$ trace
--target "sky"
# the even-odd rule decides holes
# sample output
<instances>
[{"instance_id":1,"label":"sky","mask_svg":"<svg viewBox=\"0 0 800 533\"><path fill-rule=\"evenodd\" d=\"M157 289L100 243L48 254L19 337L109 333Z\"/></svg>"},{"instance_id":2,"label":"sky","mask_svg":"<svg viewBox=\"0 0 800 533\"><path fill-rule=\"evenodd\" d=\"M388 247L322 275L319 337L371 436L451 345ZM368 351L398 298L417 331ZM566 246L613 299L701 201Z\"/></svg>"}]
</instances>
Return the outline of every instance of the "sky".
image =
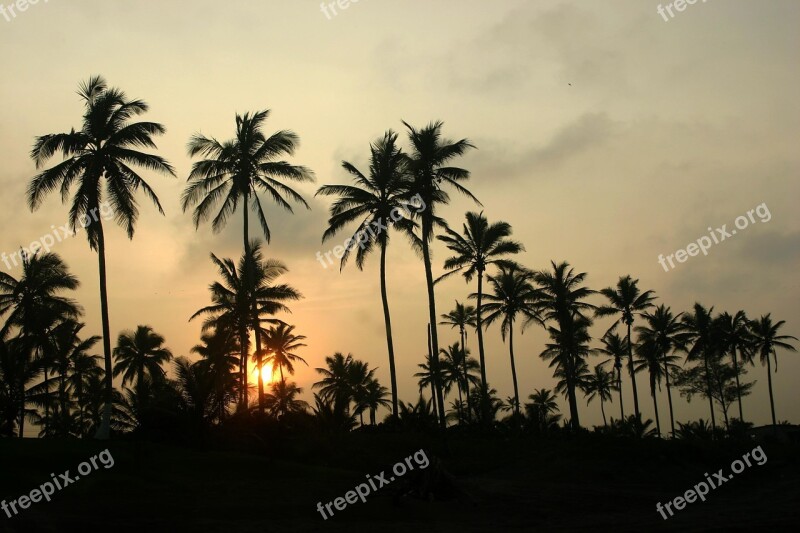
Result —
<instances>
[{"instance_id":1,"label":"sky","mask_svg":"<svg viewBox=\"0 0 800 533\"><path fill-rule=\"evenodd\" d=\"M66 223L67 209L56 194L32 214L25 204L25 190L36 169L28 155L35 137L78 127L83 107L76 91L79 83L96 74L151 106L144 119L164 123L168 132L157 140L158 152L176 167L177 179L144 172L165 208L163 217L140 195L141 215L132 242L118 226L106 231L111 335L147 323L163 334L175 355L186 355L199 340L200 324L187 319L208 302L208 286L217 276L208 254L236 258L241 255L241 211L216 235L206 223L196 229L179 202L192 163L185 146L194 132L228 140L235 133L234 114L270 108L267 130L292 129L302 142L291 162L312 168L317 183L297 186L312 207L289 214L272 205L267 208L273 236L265 255L284 261L290 270L284 279L305 295L284 318L309 338L295 377L307 400L325 357L339 351L369 362L384 385L390 385L376 255L361 272L354 267L324 269L315 258L345 238L322 244L330 199L313 196L318 185L348 183L341 160L366 168L369 144L390 128L403 134L403 120L419 127L441 119L448 138L468 138L477 148L458 162L473 173L467 187L481 200L482 207L457 194L442 214L459 229L468 210L482 210L490 221L506 220L526 249L517 260L535 270L566 259L594 290L613 285L628 273L676 312L688 311L695 302L733 313L742 308L753 318L766 313L786 322L784 333L800 336L800 217L797 213L800 122L798 44L799 3L789 0L700 2L662 17L655 1L407 0L362 0L334 13L311 0L112 2L93 0L49 0L0 17L0 148L1 152L0 251L8 254ZM389 249L388 281L401 400L414 401L419 393L414 374L426 351L427 300L422 262L400 237ZM85 308L86 333L100 334L97 258L81 235L53 246L83 283L75 295ZM514 338L521 397L556 384L540 354L547 339L542 329L532 326ZM800 408L795 382L800 372L799 355L781 352L774 384L777 418L799 422ZM495 326L486 335L488 381L504 399L513 393L508 350ZM667 270L657 261L727 225L759 207L735 234ZM759 425L770 421L765 367L748 369L757 386L745 401L745 417ZM454 276L437 287L437 313L446 313L477 288ZM707 404L698 397L688 403L674 394L676 420L708 418ZM578 400L583 425L601 424L600 405ZM654 417L646 376L637 378L644 416ZM440 274L448 251L438 242L434 249L434 275ZM440 346L456 342L458 332L440 325ZM591 331L601 337L612 320L602 318ZM658 396L663 425L667 417L666 393ZM625 408L632 406L631 389L624 377ZM17 276L21 269L0 265L3 270ZM467 342L477 357L474 331Z\"/></svg>"}]
</instances>

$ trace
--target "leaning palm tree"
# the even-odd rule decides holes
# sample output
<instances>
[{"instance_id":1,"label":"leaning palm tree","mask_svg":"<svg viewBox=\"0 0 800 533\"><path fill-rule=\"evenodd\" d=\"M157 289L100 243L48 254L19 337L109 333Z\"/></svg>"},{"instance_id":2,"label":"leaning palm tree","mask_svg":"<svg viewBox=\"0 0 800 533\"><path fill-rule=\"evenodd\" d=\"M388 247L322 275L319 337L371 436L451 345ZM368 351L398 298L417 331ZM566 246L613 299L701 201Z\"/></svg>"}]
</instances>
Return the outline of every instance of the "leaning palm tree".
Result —
<instances>
[{"instance_id":1,"label":"leaning palm tree","mask_svg":"<svg viewBox=\"0 0 800 533\"><path fill-rule=\"evenodd\" d=\"M622 369L622 360L628 353L627 338L621 337L615 332L606 332L606 334L600 339L604 347L593 349L594 353L607 355L613 358L605 361L600 365L605 364L613 360L614 362L613 367L617 373L615 389L618 392L620 404L620 421L625 420L621 379Z\"/></svg>"},{"instance_id":2,"label":"leaning palm tree","mask_svg":"<svg viewBox=\"0 0 800 533\"><path fill-rule=\"evenodd\" d=\"M270 328L265 334L265 350L267 354L264 362L272 365L272 369L273 375L276 371L276 366L282 382L284 379L283 368L285 368L290 375L294 375L294 362L301 362L307 365L306 361L300 356L292 352L307 345L300 342L307 338L302 335L297 335L293 334L295 326L289 326L285 324L279 324L278 326ZM259 367L259 374L261 371L261 367Z\"/></svg>"},{"instance_id":3,"label":"leaning palm tree","mask_svg":"<svg viewBox=\"0 0 800 533\"><path fill-rule=\"evenodd\" d=\"M519 394L513 344L513 335L514 323L517 318L522 319L521 333L533 321L543 323L536 308L539 301L539 294L533 285L534 273L513 263L501 263L499 267L499 274L487 277L492 292L486 295L485 309L487 313L485 323L487 327L500 319L501 335L504 341L508 336L509 351L515 402L515 414L519 417ZM482 376L485 389L485 372ZM480 294L474 294L476 298L480 299Z\"/></svg>"},{"instance_id":4,"label":"leaning palm tree","mask_svg":"<svg viewBox=\"0 0 800 533\"><path fill-rule=\"evenodd\" d=\"M612 397L611 392L617 389L612 373L608 372L600 365L595 365L593 373L586 380L584 386L584 391L587 395L587 405L596 398L599 398L604 425L607 427L607 422L604 407L605 401L611 401Z\"/></svg>"},{"instance_id":5,"label":"leaning palm tree","mask_svg":"<svg viewBox=\"0 0 800 533\"><path fill-rule=\"evenodd\" d=\"M369 174L364 174L351 163L344 161L341 166L353 177L354 185L324 185L317 191L317 195L333 196L338 197L331 207L328 228L322 236L323 243L335 236L338 232L354 222L358 223L356 230L342 251L336 256L341 258L340 269L344 267L352 251L356 249L356 267L362 271L367 257L373 251L376 240L380 251L380 281L392 392L392 413L397 416L398 402L394 348L386 282L386 255L390 236L389 227L395 227L413 239L413 230L416 225L409 216L405 216L409 185L406 156L397 144L397 134L390 130L385 133L384 137L370 146L371 156ZM377 232L375 239L370 237Z\"/></svg>"},{"instance_id":6,"label":"leaning palm tree","mask_svg":"<svg viewBox=\"0 0 800 533\"><path fill-rule=\"evenodd\" d=\"M268 244L271 239L271 233L259 196L259 190L271 197L276 204L292 214L293 210L289 201L294 201L310 209L303 197L283 182L288 180L300 183L314 181L313 173L307 168L291 164L279 158L293 155L299 143L299 137L292 131L279 131L267 137L262 130L269 115L269 109L251 114L236 115L236 138L225 142L198 134L193 135L188 144L188 155L208 158L194 163L181 199L184 212L194 205L193 219L196 228L204 221L210 218L215 206L221 204L212 222L213 232L220 232L241 201L243 220L243 236L244 258L251 255L251 243L249 237L249 215L251 208L255 211L265 239ZM245 287L254 286L256 273L248 268L243 277ZM243 383L246 383L247 352L243 356ZM255 334L256 352L261 352L261 336ZM257 315L256 302L249 301L252 316ZM260 401L263 406L263 382L259 381ZM245 407L247 394L245 390L243 397ZM240 340L243 350L248 346Z\"/></svg>"},{"instance_id":7,"label":"leaning palm tree","mask_svg":"<svg viewBox=\"0 0 800 533\"><path fill-rule=\"evenodd\" d=\"M638 286L639 280L628 275L619 278L616 288L608 287L598 291L608 299L609 304L598 307L594 315L598 317L619 315L619 319L613 324L611 330L615 329L618 324L623 324L627 327L628 357L628 366L633 392L635 417L640 415L634 367L631 334L632 325L636 316L653 306L651 302L655 299L654 292L650 290L641 292Z\"/></svg>"},{"instance_id":8,"label":"leaning palm tree","mask_svg":"<svg viewBox=\"0 0 800 533\"><path fill-rule=\"evenodd\" d=\"M717 319L724 348L731 356L735 375L739 416L739 420L743 422L743 414L741 396L742 389L739 376L740 372L739 361L748 361L752 358L751 347L753 340L750 325L750 321L743 310L738 310L734 316L724 311Z\"/></svg>"},{"instance_id":9,"label":"leaning palm tree","mask_svg":"<svg viewBox=\"0 0 800 533\"><path fill-rule=\"evenodd\" d=\"M136 381L136 403L141 406L146 402L145 375L152 380L165 376L162 366L173 358L170 350L164 346L165 340L163 336L155 332L152 327L145 325L139 325L135 331L128 330L121 333L118 338L117 346L113 352L115 359L114 377L122 375L122 385Z\"/></svg>"},{"instance_id":10,"label":"leaning palm tree","mask_svg":"<svg viewBox=\"0 0 800 533\"><path fill-rule=\"evenodd\" d=\"M482 385L485 390L487 386L485 356L482 330L482 313L483 279L484 273L490 265L501 265L508 264L508 260L502 257L524 251L524 247L519 243L508 239L512 233L511 225L501 221L490 224L483 213L468 212L462 231L463 235L446 227L446 235L437 236L455 255L445 260L444 266L445 272L437 281L460 272L468 283L477 275L476 317Z\"/></svg>"},{"instance_id":11,"label":"leaning palm tree","mask_svg":"<svg viewBox=\"0 0 800 533\"><path fill-rule=\"evenodd\" d=\"M655 353L663 365L663 370L662 374L665 379L669 408L671 435L675 437L675 428L670 378L678 368L677 362L679 358L673 352L677 350L685 350L688 336L681 321L683 314L673 315L670 308L662 304L657 307L653 312L646 312L641 315L647 325L635 327L638 337L638 344L645 346L646 353Z\"/></svg>"},{"instance_id":12,"label":"leaning palm tree","mask_svg":"<svg viewBox=\"0 0 800 533\"><path fill-rule=\"evenodd\" d=\"M449 196L442 186L448 185L479 203L475 197L458 182L469 179L469 172L462 168L446 166L451 161L465 154L469 149L475 147L466 139L452 141L442 137L443 122L434 122L420 130L404 122L407 127L412 150L409 159L409 169L412 180L411 192L418 194L425 209L420 213L422 234L421 245L426 278L431 336L431 350L434 375L438 372L438 362L439 346L436 322L436 309L430 245L434 237L434 225L444 223L436 215L436 211L439 206L449 204ZM446 418L442 393L439 386L435 386L437 401L438 416L440 427L445 428Z\"/></svg>"},{"instance_id":13,"label":"leaning palm tree","mask_svg":"<svg viewBox=\"0 0 800 533\"><path fill-rule=\"evenodd\" d=\"M53 352L50 333L57 324L66 320L77 320L82 313L81 307L73 300L63 295L64 291L73 291L79 287L79 280L70 273L68 267L56 253L37 253L30 255L22 252L22 275L17 279L6 273L0 271L0 316L8 314L5 324L0 329L0 338L5 338L12 329L17 329L25 341L19 345L31 350L30 356L37 364L44 375L44 390L49 391L50 356ZM44 402L45 413L42 419L44 432L48 434L49 414L49 402ZM24 427L24 419L20 422Z\"/></svg>"},{"instance_id":14,"label":"leaning palm tree","mask_svg":"<svg viewBox=\"0 0 800 533\"><path fill-rule=\"evenodd\" d=\"M85 109L80 130L37 137L31 155L38 170L58 152L64 161L35 175L28 189L28 203L31 210L39 209L48 193L58 190L64 202L68 200L70 188L76 187L69 214L69 228L74 234L81 226L85 228L90 248L98 252L102 327L105 367L105 402L102 421L97 433L98 438L108 439L113 396L111 339L107 290L104 230L100 213L110 203L113 208L115 221L124 228L129 239L133 238L139 209L134 195L140 188L163 216L163 209L154 191L136 171L136 167L174 176L174 169L164 158L138 150L142 148L156 149L153 136L164 134L166 129L160 124L152 122L132 122L149 108L143 100L131 100L118 88L109 88L102 77L96 76L81 85L78 93L83 101Z\"/></svg>"},{"instance_id":15,"label":"leaning palm tree","mask_svg":"<svg viewBox=\"0 0 800 533\"><path fill-rule=\"evenodd\" d=\"M796 337L788 335L779 335L778 332L786 322L782 320L773 323L771 314L761 316L757 321L752 321L750 324L753 341L753 351L758 354L762 364L766 364L768 375L768 384L772 422L773 426L777 425L775 413L772 380L772 375L770 357L774 358L775 364L775 372L777 372L777 354L776 349L780 348L792 352L797 352L796 348L788 342L792 340L797 341Z\"/></svg>"}]
</instances>

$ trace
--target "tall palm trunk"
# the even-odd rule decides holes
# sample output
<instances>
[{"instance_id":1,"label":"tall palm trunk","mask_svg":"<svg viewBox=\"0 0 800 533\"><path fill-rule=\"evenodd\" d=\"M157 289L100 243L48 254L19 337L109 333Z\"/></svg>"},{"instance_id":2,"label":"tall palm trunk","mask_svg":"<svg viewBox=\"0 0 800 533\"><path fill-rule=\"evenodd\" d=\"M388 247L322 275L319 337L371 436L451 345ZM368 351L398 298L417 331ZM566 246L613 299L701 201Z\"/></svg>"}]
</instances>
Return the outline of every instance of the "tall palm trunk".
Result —
<instances>
[{"instance_id":1,"label":"tall palm trunk","mask_svg":"<svg viewBox=\"0 0 800 533\"><path fill-rule=\"evenodd\" d=\"M43 423L45 434L49 433L48 432L50 415L49 414L49 404L50 406L49 397L49 373L46 367L44 369L45 402L45 414ZM38 353L38 346L36 350Z\"/></svg>"},{"instance_id":2,"label":"tall palm trunk","mask_svg":"<svg viewBox=\"0 0 800 533\"><path fill-rule=\"evenodd\" d=\"M621 363L617 368L618 385L618 389L620 405L620 412L621 416L620 420L622 421L625 419L623 401L623 394L621 382L621 372L622 368Z\"/></svg>"},{"instance_id":3,"label":"tall palm trunk","mask_svg":"<svg viewBox=\"0 0 800 533\"><path fill-rule=\"evenodd\" d=\"M263 371L262 357L261 350L260 333L258 329L256 329L256 362L258 369L258 391L259 413L263 416L265 407L264 402L264 394Z\"/></svg>"},{"instance_id":4,"label":"tall palm trunk","mask_svg":"<svg viewBox=\"0 0 800 533\"><path fill-rule=\"evenodd\" d=\"M247 375L249 344L247 334L247 322L246 317L242 317L242 321L243 325L240 331L242 352L241 362L242 384L242 389L240 402L242 408L247 409L249 405L248 392L248 373ZM243 202L243 238L244 250L247 264L250 265L249 226L249 214L248 205L249 195L245 192ZM252 269L250 272L244 273L252 284L253 278ZM252 307L253 314L255 318L255 299L253 299ZM259 398L259 405L264 404L261 396ZM256 343L259 343L259 335L256 335ZM260 383L259 394L261 395L261 390L263 386ZM245 291L250 288L246 284ZM259 382L261 377L259 372Z\"/></svg>"},{"instance_id":5,"label":"tall palm trunk","mask_svg":"<svg viewBox=\"0 0 800 533\"><path fill-rule=\"evenodd\" d=\"M775 413L773 391L772 385L771 368L771 364L769 356L771 354L768 354L766 360L767 358L768 382L768 386L770 402L771 414L773 428L777 426Z\"/></svg>"},{"instance_id":6,"label":"tall palm trunk","mask_svg":"<svg viewBox=\"0 0 800 533\"><path fill-rule=\"evenodd\" d=\"M515 364L515 360L513 346L513 321L512 321L509 328L509 346L511 367L515 398L515 412L518 418L519 416L519 407L520 403L519 396L517 378Z\"/></svg>"},{"instance_id":7,"label":"tall palm trunk","mask_svg":"<svg viewBox=\"0 0 800 533\"><path fill-rule=\"evenodd\" d=\"M651 395L653 400L657 429L658 436L661 437L660 420L658 409L658 405L655 384L654 380L651 384Z\"/></svg>"},{"instance_id":8,"label":"tall palm trunk","mask_svg":"<svg viewBox=\"0 0 800 533\"><path fill-rule=\"evenodd\" d=\"M106 266L104 233L102 223L99 219L97 222L98 232L97 236L98 242L99 278L101 306L102 332L105 368L104 385L104 403L101 421L94 438L101 440L107 440L110 435L110 424L113 396L113 365L111 355L111 346L109 312L107 288Z\"/></svg>"},{"instance_id":9,"label":"tall palm trunk","mask_svg":"<svg viewBox=\"0 0 800 533\"><path fill-rule=\"evenodd\" d=\"M427 215L423 221L423 256L429 304L429 325L431 333L431 345L432 355L431 362L437 402L438 415L440 428L445 429L446 423L441 386L439 382L438 338L436 324L436 313L434 287L430 254L429 243L431 232L431 222Z\"/></svg>"},{"instance_id":10,"label":"tall palm trunk","mask_svg":"<svg viewBox=\"0 0 800 533\"><path fill-rule=\"evenodd\" d=\"M640 414L637 389L635 377L634 365L631 338L631 324L626 321L627 325L627 337L629 361L629 371L632 385L633 393L635 416L639 419Z\"/></svg>"},{"instance_id":11,"label":"tall palm trunk","mask_svg":"<svg viewBox=\"0 0 800 533\"><path fill-rule=\"evenodd\" d=\"M464 384L465 394L467 401L466 407L467 415L467 420L471 423L471 409L469 401L470 396L469 393L469 378L467 362L467 357L465 349L465 337L466 335L465 328L462 324L460 327L460 337L461 343L462 359L464 370Z\"/></svg>"},{"instance_id":12,"label":"tall palm trunk","mask_svg":"<svg viewBox=\"0 0 800 533\"><path fill-rule=\"evenodd\" d=\"M664 356L665 373L666 387L668 398L669 411L670 419L671 435L674 439L675 433L674 418L673 411L673 407L671 395L671 389L669 379L669 371L667 358L667 354L665 351Z\"/></svg>"},{"instance_id":13,"label":"tall palm trunk","mask_svg":"<svg viewBox=\"0 0 800 533\"><path fill-rule=\"evenodd\" d=\"M571 379L568 385L568 396L570 411L571 420L571 424L574 430L580 429L580 425L578 411L576 395L576 388L574 382L573 384Z\"/></svg>"},{"instance_id":14,"label":"tall palm trunk","mask_svg":"<svg viewBox=\"0 0 800 533\"><path fill-rule=\"evenodd\" d=\"M478 285L477 298L476 313L477 333L479 349L479 355L482 389L484 393L488 390L488 387L485 368L485 353L483 340L482 323L482 300L483 278L483 271L479 269L478 276Z\"/></svg>"},{"instance_id":15,"label":"tall palm trunk","mask_svg":"<svg viewBox=\"0 0 800 533\"><path fill-rule=\"evenodd\" d=\"M739 370L737 358L737 348L736 344L733 344L732 348L733 366L734 364L735 377L737 394L738 406L740 416L739 418L740 422L744 422L743 415L741 396L741 392L739 376Z\"/></svg>"},{"instance_id":16,"label":"tall palm trunk","mask_svg":"<svg viewBox=\"0 0 800 533\"><path fill-rule=\"evenodd\" d=\"M398 414L398 395L394 352L391 322L386 283L386 241L385 236L381 239L380 278L381 293L384 317L388 352L392 399L392 415L396 417Z\"/></svg>"},{"instance_id":17,"label":"tall palm trunk","mask_svg":"<svg viewBox=\"0 0 800 533\"><path fill-rule=\"evenodd\" d=\"M716 431L716 425L713 402L711 382L710 373L708 362L708 357L707 353L704 353L704 364L706 376L707 392L709 403L711 419L712 427L712 436Z\"/></svg>"},{"instance_id":18,"label":"tall palm trunk","mask_svg":"<svg viewBox=\"0 0 800 533\"><path fill-rule=\"evenodd\" d=\"M428 347L429 361L431 361L431 368L429 369L432 374L430 382L431 394L432 409L434 414L438 413L435 382L435 378L433 374L432 363L433 358L432 353L432 342L431 327L429 323L427 330L427 341Z\"/></svg>"},{"instance_id":19,"label":"tall palm trunk","mask_svg":"<svg viewBox=\"0 0 800 533\"><path fill-rule=\"evenodd\" d=\"M601 412L604 422L604 427L606 427L608 426L605 413L604 410L604 401L601 393L600 398L601 408Z\"/></svg>"}]
</instances>

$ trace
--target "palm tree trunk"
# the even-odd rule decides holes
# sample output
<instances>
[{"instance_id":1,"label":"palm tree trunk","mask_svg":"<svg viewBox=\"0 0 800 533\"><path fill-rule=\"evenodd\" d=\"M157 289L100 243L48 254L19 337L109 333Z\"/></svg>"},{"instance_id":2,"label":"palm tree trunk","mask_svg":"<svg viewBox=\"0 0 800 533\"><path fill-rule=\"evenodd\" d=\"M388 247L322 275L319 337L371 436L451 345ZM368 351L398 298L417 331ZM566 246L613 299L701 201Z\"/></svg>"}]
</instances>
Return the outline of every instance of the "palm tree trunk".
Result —
<instances>
[{"instance_id":1,"label":"palm tree trunk","mask_svg":"<svg viewBox=\"0 0 800 533\"><path fill-rule=\"evenodd\" d=\"M242 317L242 326L240 331L242 354L241 360L242 388L240 402L240 407L246 410L249 404L248 393L248 375L247 373L248 363L247 359L249 354L246 321L246 317ZM245 258L249 259L250 252L249 239L249 210L248 206L249 194L245 192L243 200L243 239ZM252 311L255 316L255 300L253 299L253 304ZM251 281L252 281L252 273L246 273ZM245 286L245 291L249 288Z\"/></svg>"},{"instance_id":2,"label":"palm tree trunk","mask_svg":"<svg viewBox=\"0 0 800 533\"><path fill-rule=\"evenodd\" d=\"M601 393L600 398L601 408L601 412L604 422L604 427L606 427L608 426L605 413L604 410L604 401Z\"/></svg>"},{"instance_id":3,"label":"palm tree trunk","mask_svg":"<svg viewBox=\"0 0 800 533\"><path fill-rule=\"evenodd\" d=\"M439 382L438 338L437 329L434 286L429 246L429 242L431 231L431 222L427 215L423 221L423 256L426 278L429 307L429 325L431 333L431 342L432 356L431 360L436 393L439 423L441 429L446 428L446 423L441 386Z\"/></svg>"},{"instance_id":4,"label":"palm tree trunk","mask_svg":"<svg viewBox=\"0 0 800 533\"><path fill-rule=\"evenodd\" d=\"M657 430L658 436L661 437L660 420L658 409L657 397L656 393L655 382L651 386L651 394L653 399L655 416L656 420Z\"/></svg>"},{"instance_id":5,"label":"palm tree trunk","mask_svg":"<svg viewBox=\"0 0 800 533\"><path fill-rule=\"evenodd\" d=\"M675 433L673 407L671 395L671 389L669 379L669 371L667 358L667 354L665 351L664 357L665 373L666 387L668 398L669 411L670 419L671 435L674 439Z\"/></svg>"},{"instance_id":6,"label":"palm tree trunk","mask_svg":"<svg viewBox=\"0 0 800 533\"><path fill-rule=\"evenodd\" d=\"M515 398L515 411L518 418L519 416L519 406L520 402L519 397L518 387L513 346L513 319L510 324L509 331L509 342L510 358L514 390Z\"/></svg>"},{"instance_id":7,"label":"palm tree trunk","mask_svg":"<svg viewBox=\"0 0 800 533\"><path fill-rule=\"evenodd\" d=\"M435 379L432 373L430 383L431 391L431 395L432 409L434 414L438 413L437 401L436 394ZM432 345L431 328L428 324L427 333L428 349L429 357L430 362L433 360L432 351ZM429 369L433 374L433 369ZM431 365L432 368L432 362Z\"/></svg>"},{"instance_id":8,"label":"palm tree trunk","mask_svg":"<svg viewBox=\"0 0 800 533\"><path fill-rule=\"evenodd\" d=\"M768 381L768 386L770 402L771 414L773 428L777 426L775 413L773 391L772 384L771 369L770 354L768 354L766 358L767 359Z\"/></svg>"},{"instance_id":9,"label":"palm tree trunk","mask_svg":"<svg viewBox=\"0 0 800 533\"><path fill-rule=\"evenodd\" d=\"M623 398L623 394L621 382L621 364L617 367L618 383L618 389L620 405L621 421L624 421L625 418L624 413Z\"/></svg>"},{"instance_id":10,"label":"palm tree trunk","mask_svg":"<svg viewBox=\"0 0 800 533\"><path fill-rule=\"evenodd\" d=\"M381 239L380 277L381 293L385 325L388 352L392 399L392 415L397 417L398 411L398 395L394 352L391 322L386 283L386 241L385 236Z\"/></svg>"},{"instance_id":11,"label":"palm tree trunk","mask_svg":"<svg viewBox=\"0 0 800 533\"><path fill-rule=\"evenodd\" d=\"M580 429L580 425L578 411L577 403L575 385L572 383L568 383L568 397L570 410L571 424L574 430Z\"/></svg>"},{"instance_id":12,"label":"palm tree trunk","mask_svg":"<svg viewBox=\"0 0 800 533\"><path fill-rule=\"evenodd\" d=\"M627 337L629 361L629 371L630 373L633 391L634 405L635 415L638 419L640 416L637 387L636 384L634 367L631 338L631 324L627 323Z\"/></svg>"},{"instance_id":13,"label":"palm tree trunk","mask_svg":"<svg viewBox=\"0 0 800 533\"><path fill-rule=\"evenodd\" d=\"M110 435L110 424L113 396L113 365L111 355L111 346L109 312L107 288L106 267L104 234L102 222L98 220L97 225L98 230L97 237L98 241L97 245L99 265L99 276L101 307L102 331L105 369L104 384L104 403L101 421L94 438L101 440L107 440Z\"/></svg>"},{"instance_id":14,"label":"palm tree trunk","mask_svg":"<svg viewBox=\"0 0 800 533\"><path fill-rule=\"evenodd\" d=\"M740 422L744 422L743 415L741 396L741 392L739 376L739 371L737 357L737 346L734 344L732 348L733 363L735 372L736 387L737 393L738 407L740 416L739 418Z\"/></svg>"},{"instance_id":15,"label":"palm tree trunk","mask_svg":"<svg viewBox=\"0 0 800 533\"><path fill-rule=\"evenodd\" d=\"M25 397L25 391L24 382L21 378L20 383L20 417L19 428L20 426L19 435L20 438L24 438L25 409L26 404Z\"/></svg>"},{"instance_id":16,"label":"palm tree trunk","mask_svg":"<svg viewBox=\"0 0 800 533\"><path fill-rule=\"evenodd\" d=\"M467 361L467 356L465 348L465 328L462 324L460 327L460 335L462 355L463 359L464 374L465 396L467 400L466 408L467 412L467 420L471 422L471 409L469 403L469 379Z\"/></svg>"},{"instance_id":17,"label":"palm tree trunk","mask_svg":"<svg viewBox=\"0 0 800 533\"><path fill-rule=\"evenodd\" d=\"M45 366L44 373L45 397L45 406L44 429L46 435L48 433L49 421L50 416L49 415L49 374L47 369ZM35 350L38 351L38 346Z\"/></svg>"},{"instance_id":18,"label":"palm tree trunk","mask_svg":"<svg viewBox=\"0 0 800 533\"><path fill-rule=\"evenodd\" d=\"M707 393L709 402L710 412L712 427L712 436L716 431L716 426L714 410L711 384L710 373L707 354L704 354L704 363L706 376L707 388Z\"/></svg>"},{"instance_id":19,"label":"palm tree trunk","mask_svg":"<svg viewBox=\"0 0 800 533\"><path fill-rule=\"evenodd\" d=\"M485 394L488 389L485 367L485 354L482 329L482 299L483 277L483 271L478 271L478 286L476 312L477 333L479 348L479 353L482 389Z\"/></svg>"},{"instance_id":20,"label":"palm tree trunk","mask_svg":"<svg viewBox=\"0 0 800 533\"><path fill-rule=\"evenodd\" d=\"M259 412L260 416L264 414L265 405L264 400L264 390L263 373L261 336L260 327L257 316L253 326L255 333L256 355L257 360L256 363L258 367L258 392ZM254 305L254 311L255 309L255 303Z\"/></svg>"}]
</instances>

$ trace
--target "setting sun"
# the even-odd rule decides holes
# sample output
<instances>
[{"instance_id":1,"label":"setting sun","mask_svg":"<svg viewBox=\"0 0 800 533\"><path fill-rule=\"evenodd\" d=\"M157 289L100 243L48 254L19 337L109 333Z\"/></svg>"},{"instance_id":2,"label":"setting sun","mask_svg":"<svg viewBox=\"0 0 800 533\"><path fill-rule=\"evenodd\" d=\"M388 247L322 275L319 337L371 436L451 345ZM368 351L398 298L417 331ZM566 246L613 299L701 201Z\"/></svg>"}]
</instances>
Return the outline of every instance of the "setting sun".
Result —
<instances>
[{"instance_id":1,"label":"setting sun","mask_svg":"<svg viewBox=\"0 0 800 533\"><path fill-rule=\"evenodd\" d=\"M264 383L270 383L273 379L273 371L271 363L263 363L262 367L264 374ZM253 383L257 383L259 375L259 368L254 366L250 374L251 378L250 378Z\"/></svg>"}]
</instances>

